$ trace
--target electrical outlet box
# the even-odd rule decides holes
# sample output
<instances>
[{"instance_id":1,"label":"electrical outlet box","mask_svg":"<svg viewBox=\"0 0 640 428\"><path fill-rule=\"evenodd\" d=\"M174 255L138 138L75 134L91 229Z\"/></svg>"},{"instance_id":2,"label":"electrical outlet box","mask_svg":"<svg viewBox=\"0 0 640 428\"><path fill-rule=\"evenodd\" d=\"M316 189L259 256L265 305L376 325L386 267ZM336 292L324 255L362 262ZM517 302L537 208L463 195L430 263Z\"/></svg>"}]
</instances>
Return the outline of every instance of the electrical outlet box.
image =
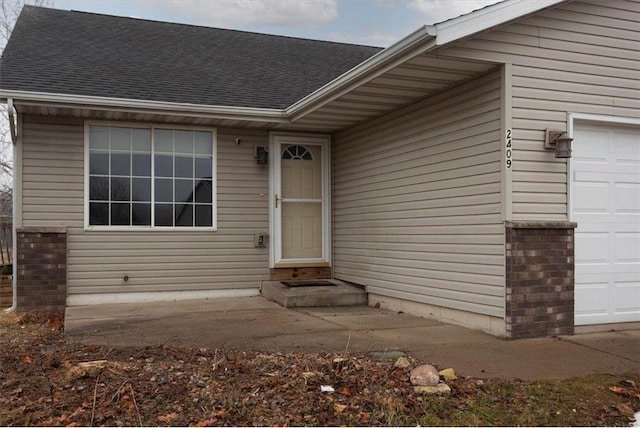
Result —
<instances>
[{"instance_id":1,"label":"electrical outlet box","mask_svg":"<svg viewBox=\"0 0 640 428\"><path fill-rule=\"evenodd\" d=\"M266 247L267 243L268 234L264 232L259 232L254 234L254 246L257 247Z\"/></svg>"}]
</instances>

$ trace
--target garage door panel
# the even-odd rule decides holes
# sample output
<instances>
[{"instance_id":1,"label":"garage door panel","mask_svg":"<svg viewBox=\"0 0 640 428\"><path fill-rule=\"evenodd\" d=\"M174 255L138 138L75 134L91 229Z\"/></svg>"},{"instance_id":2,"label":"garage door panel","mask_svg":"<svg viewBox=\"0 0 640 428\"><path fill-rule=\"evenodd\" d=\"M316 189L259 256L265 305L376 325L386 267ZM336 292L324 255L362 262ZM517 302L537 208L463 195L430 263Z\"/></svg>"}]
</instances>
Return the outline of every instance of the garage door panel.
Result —
<instances>
[{"instance_id":1,"label":"garage door panel","mask_svg":"<svg viewBox=\"0 0 640 428\"><path fill-rule=\"evenodd\" d=\"M589 324L640 321L640 128L606 125L576 126L574 134L574 157L571 161L572 179L572 206L571 219L579 224L575 234L575 324Z\"/></svg>"},{"instance_id":2,"label":"garage door panel","mask_svg":"<svg viewBox=\"0 0 640 428\"><path fill-rule=\"evenodd\" d=\"M617 182L614 187L614 213L640 215L640 183L625 183Z\"/></svg>"},{"instance_id":3,"label":"garage door panel","mask_svg":"<svg viewBox=\"0 0 640 428\"><path fill-rule=\"evenodd\" d=\"M614 233L614 263L618 264L619 262L630 263L634 263L636 268L640 268L640 233Z\"/></svg>"},{"instance_id":4,"label":"garage door panel","mask_svg":"<svg viewBox=\"0 0 640 428\"><path fill-rule=\"evenodd\" d=\"M614 173L613 178L614 182L624 184L624 183L631 184L636 184L636 185L640 184L640 175L637 173L640 169L638 166L633 168L620 168L623 169L630 170L630 172L621 171Z\"/></svg>"},{"instance_id":5,"label":"garage door panel","mask_svg":"<svg viewBox=\"0 0 640 428\"><path fill-rule=\"evenodd\" d=\"M607 264L609 260L609 256L608 233L576 233L575 238L575 247L574 251L576 263L584 264L601 263Z\"/></svg>"},{"instance_id":6,"label":"garage door panel","mask_svg":"<svg viewBox=\"0 0 640 428\"><path fill-rule=\"evenodd\" d=\"M592 314L588 313L576 314L575 319L575 325L584 325L603 324L614 323L637 322L638 320L636 312L627 312L629 313L616 314L604 313Z\"/></svg>"},{"instance_id":7,"label":"garage door panel","mask_svg":"<svg viewBox=\"0 0 640 428\"><path fill-rule=\"evenodd\" d=\"M614 284L614 299L615 313L621 314L622 313L628 313L636 311L640 304L640 281L635 282L622 282Z\"/></svg>"},{"instance_id":8,"label":"garage door panel","mask_svg":"<svg viewBox=\"0 0 640 428\"><path fill-rule=\"evenodd\" d=\"M575 305L581 308L580 314L589 314L594 315L598 314L603 315L608 313L610 291L608 282L593 283L584 283L581 293L575 295Z\"/></svg>"},{"instance_id":9,"label":"garage door panel","mask_svg":"<svg viewBox=\"0 0 640 428\"><path fill-rule=\"evenodd\" d=\"M613 150L615 158L615 162L619 165L640 165L640 147L638 143L638 134L633 132L618 131L613 134Z\"/></svg>"},{"instance_id":10,"label":"garage door panel","mask_svg":"<svg viewBox=\"0 0 640 428\"><path fill-rule=\"evenodd\" d=\"M600 182L590 181L584 181L574 186L574 190L576 203L573 207L577 213L608 213L609 209L608 198L608 194L609 184Z\"/></svg>"},{"instance_id":11,"label":"garage door panel","mask_svg":"<svg viewBox=\"0 0 640 428\"><path fill-rule=\"evenodd\" d=\"M599 142L608 137L608 131L604 130L598 130L593 128L589 130L589 138L587 138L580 140L580 151L574 150L573 159L577 161L592 162L598 162L606 164L609 163L609 146L604 146ZM578 132L577 129L573 136L575 137ZM623 143L620 147L624 147ZM577 147L577 141L575 145Z\"/></svg>"}]
</instances>

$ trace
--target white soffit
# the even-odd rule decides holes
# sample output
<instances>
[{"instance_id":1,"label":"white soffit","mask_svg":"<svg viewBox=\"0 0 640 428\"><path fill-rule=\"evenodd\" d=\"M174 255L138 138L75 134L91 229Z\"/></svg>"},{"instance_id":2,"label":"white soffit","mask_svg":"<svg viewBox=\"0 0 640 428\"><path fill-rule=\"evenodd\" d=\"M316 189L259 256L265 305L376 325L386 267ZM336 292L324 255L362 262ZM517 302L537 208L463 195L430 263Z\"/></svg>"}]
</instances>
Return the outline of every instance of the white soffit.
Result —
<instances>
[{"instance_id":1,"label":"white soffit","mask_svg":"<svg viewBox=\"0 0 640 428\"><path fill-rule=\"evenodd\" d=\"M333 132L373 118L425 97L439 92L488 72L498 66L493 63L487 63L432 56L424 53L380 75L365 83L301 116L295 121L293 125L322 129Z\"/></svg>"}]
</instances>

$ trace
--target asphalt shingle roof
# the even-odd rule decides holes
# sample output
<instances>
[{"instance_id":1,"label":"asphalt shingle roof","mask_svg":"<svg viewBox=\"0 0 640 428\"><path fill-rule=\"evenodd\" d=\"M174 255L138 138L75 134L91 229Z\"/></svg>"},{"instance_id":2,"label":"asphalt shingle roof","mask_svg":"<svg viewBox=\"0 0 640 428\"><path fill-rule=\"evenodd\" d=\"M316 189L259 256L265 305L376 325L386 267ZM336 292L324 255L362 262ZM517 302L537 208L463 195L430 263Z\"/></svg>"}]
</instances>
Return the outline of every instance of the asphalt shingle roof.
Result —
<instances>
[{"instance_id":1,"label":"asphalt shingle roof","mask_svg":"<svg viewBox=\"0 0 640 428\"><path fill-rule=\"evenodd\" d=\"M0 89L213 105L266 108L285 108L378 52L380 48L237 31L61 10L25 6L0 61Z\"/></svg>"}]
</instances>

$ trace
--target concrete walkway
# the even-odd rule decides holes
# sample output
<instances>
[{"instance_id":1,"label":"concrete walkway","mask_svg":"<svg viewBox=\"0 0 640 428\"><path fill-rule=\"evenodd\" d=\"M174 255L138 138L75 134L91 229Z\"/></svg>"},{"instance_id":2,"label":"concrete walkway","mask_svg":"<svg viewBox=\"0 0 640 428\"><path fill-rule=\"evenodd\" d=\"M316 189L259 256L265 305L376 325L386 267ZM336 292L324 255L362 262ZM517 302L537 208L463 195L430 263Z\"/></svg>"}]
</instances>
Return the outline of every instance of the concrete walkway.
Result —
<instances>
[{"instance_id":1,"label":"concrete walkway","mask_svg":"<svg viewBox=\"0 0 640 428\"><path fill-rule=\"evenodd\" d=\"M369 307L354 307L286 309L260 297L137 304L121 304L67 308L65 329L70 340L91 344L114 346L175 346L257 350L269 352L361 352L400 350L426 363L432 363L440 368L453 367L459 374L481 378L532 379L571 377L596 372L618 374L640 371L640 323L619 324L614 331L592 332L557 338L507 341L476 331L431 320Z\"/></svg>"}]
</instances>

